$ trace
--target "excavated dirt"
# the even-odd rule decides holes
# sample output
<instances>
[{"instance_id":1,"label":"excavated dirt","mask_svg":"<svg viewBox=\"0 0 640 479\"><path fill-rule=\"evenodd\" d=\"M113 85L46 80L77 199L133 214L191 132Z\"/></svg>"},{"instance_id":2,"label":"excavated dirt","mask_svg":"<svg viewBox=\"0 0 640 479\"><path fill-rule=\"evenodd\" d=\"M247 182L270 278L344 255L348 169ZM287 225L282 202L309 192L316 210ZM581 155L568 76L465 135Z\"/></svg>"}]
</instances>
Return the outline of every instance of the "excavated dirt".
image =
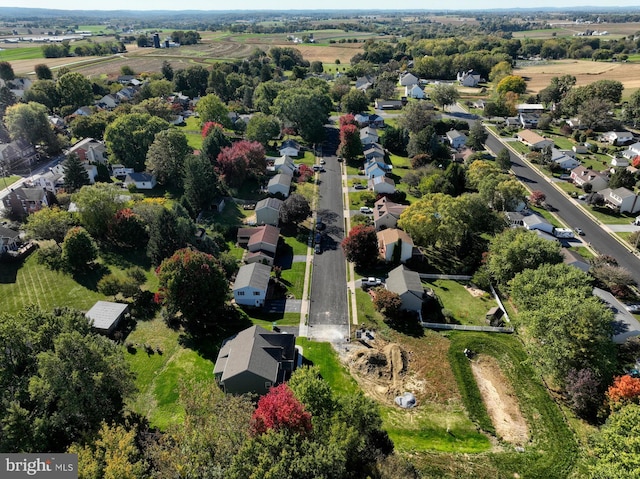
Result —
<instances>
[{"instance_id":1,"label":"excavated dirt","mask_svg":"<svg viewBox=\"0 0 640 479\"><path fill-rule=\"evenodd\" d=\"M497 435L506 441L518 445L523 445L529 441L529 431L528 426L521 412L515 395L507 379L503 373L496 359L490 356L481 355L473 360L471 366L475 378L488 413L496 430Z\"/></svg>"}]
</instances>

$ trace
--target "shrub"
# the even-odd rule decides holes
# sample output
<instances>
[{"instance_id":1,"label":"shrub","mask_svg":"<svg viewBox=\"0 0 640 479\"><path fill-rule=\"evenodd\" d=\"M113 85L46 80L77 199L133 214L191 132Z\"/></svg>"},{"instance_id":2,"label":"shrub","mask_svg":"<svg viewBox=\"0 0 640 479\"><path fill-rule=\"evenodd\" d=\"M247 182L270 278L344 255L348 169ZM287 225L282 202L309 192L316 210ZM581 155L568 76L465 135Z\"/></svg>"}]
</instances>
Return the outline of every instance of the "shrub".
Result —
<instances>
[{"instance_id":1,"label":"shrub","mask_svg":"<svg viewBox=\"0 0 640 479\"><path fill-rule=\"evenodd\" d=\"M62 251L59 245L55 244L52 244L41 247L37 252L36 255L36 260L39 264L43 264L52 270L59 270L63 269L64 263L62 259Z\"/></svg>"}]
</instances>

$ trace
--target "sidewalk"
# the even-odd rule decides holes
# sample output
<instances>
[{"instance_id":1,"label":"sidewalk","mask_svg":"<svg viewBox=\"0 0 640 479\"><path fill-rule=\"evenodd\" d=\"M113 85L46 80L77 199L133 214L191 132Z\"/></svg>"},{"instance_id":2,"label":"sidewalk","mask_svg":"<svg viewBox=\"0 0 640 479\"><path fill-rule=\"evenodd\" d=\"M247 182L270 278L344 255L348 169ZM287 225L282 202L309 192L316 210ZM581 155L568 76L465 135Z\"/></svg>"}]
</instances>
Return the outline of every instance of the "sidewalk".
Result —
<instances>
[{"instance_id":1,"label":"sidewalk","mask_svg":"<svg viewBox=\"0 0 640 479\"><path fill-rule=\"evenodd\" d=\"M348 297L347 300L350 305L351 321L348 322L349 324L358 325L358 319L356 293L355 276L355 269L353 263L347 262L347 293ZM345 237L351 229L350 213L349 206L349 177L346 173L346 164L344 161L341 166L342 172L343 207L345 222Z\"/></svg>"}]
</instances>

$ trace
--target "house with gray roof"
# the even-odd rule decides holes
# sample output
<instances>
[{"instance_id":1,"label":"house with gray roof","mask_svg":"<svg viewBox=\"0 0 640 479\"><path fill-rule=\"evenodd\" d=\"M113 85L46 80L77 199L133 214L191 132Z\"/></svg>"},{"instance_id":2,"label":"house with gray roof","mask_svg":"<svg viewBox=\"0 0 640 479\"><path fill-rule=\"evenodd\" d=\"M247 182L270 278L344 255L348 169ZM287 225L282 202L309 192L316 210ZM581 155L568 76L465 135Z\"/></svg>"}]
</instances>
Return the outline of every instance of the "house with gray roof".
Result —
<instances>
[{"instance_id":1,"label":"house with gray roof","mask_svg":"<svg viewBox=\"0 0 640 479\"><path fill-rule=\"evenodd\" d=\"M267 191L273 195L280 194L285 198L289 196L290 187L291 187L292 176L283 173L279 173L270 179L267 186Z\"/></svg>"},{"instance_id":2,"label":"house with gray roof","mask_svg":"<svg viewBox=\"0 0 640 479\"><path fill-rule=\"evenodd\" d=\"M419 274L406 268L403 264L390 271L386 283L386 289L399 295L402 302L402 309L409 311L421 311L423 302L424 290Z\"/></svg>"},{"instance_id":3,"label":"house with gray roof","mask_svg":"<svg viewBox=\"0 0 640 479\"><path fill-rule=\"evenodd\" d=\"M385 176L377 176L368 180L368 188L378 194L392 194L396 191L395 182L394 180Z\"/></svg>"},{"instance_id":4,"label":"house with gray roof","mask_svg":"<svg viewBox=\"0 0 640 479\"><path fill-rule=\"evenodd\" d=\"M567 265L575 267L585 272L585 273L589 271L590 265L588 261L578 253L572 250L566 248L562 248L561 253L563 257L563 263Z\"/></svg>"},{"instance_id":5,"label":"house with gray roof","mask_svg":"<svg viewBox=\"0 0 640 479\"><path fill-rule=\"evenodd\" d=\"M227 339L223 343L216 360L213 372L216 381L226 393L235 394L255 393L261 395L266 394L271 387L279 384L289 379L296 365L295 335L271 332L259 326L252 326Z\"/></svg>"},{"instance_id":6,"label":"house with gray roof","mask_svg":"<svg viewBox=\"0 0 640 479\"><path fill-rule=\"evenodd\" d=\"M523 226L527 229L531 231L538 230L552 235L554 226L541 216L534 214L526 216L525 215L522 219Z\"/></svg>"},{"instance_id":7,"label":"house with gray roof","mask_svg":"<svg viewBox=\"0 0 640 479\"><path fill-rule=\"evenodd\" d=\"M462 147L466 144L467 138L464 134L456 130L451 130L446 133L446 137L451 147L457 149Z\"/></svg>"},{"instance_id":8,"label":"house with gray roof","mask_svg":"<svg viewBox=\"0 0 640 479\"><path fill-rule=\"evenodd\" d=\"M257 203L255 208L256 214L256 220L257 224L269 224L277 226L279 222L279 213L283 203L282 200L275 198L265 198Z\"/></svg>"},{"instance_id":9,"label":"house with gray roof","mask_svg":"<svg viewBox=\"0 0 640 479\"><path fill-rule=\"evenodd\" d=\"M4 207L15 216L23 218L30 214L50 205L49 195L45 189L41 187L18 187L10 191L3 199Z\"/></svg>"},{"instance_id":10,"label":"house with gray roof","mask_svg":"<svg viewBox=\"0 0 640 479\"><path fill-rule=\"evenodd\" d=\"M92 327L99 332L108 335L114 331L119 323L125 316L128 310L128 304L104 301L97 301L94 305L85 315L92 323Z\"/></svg>"},{"instance_id":11,"label":"house with gray roof","mask_svg":"<svg viewBox=\"0 0 640 479\"><path fill-rule=\"evenodd\" d=\"M276 158L273 163L273 170L277 173L283 173L292 176L296 170L296 167L291 157L286 155Z\"/></svg>"},{"instance_id":12,"label":"house with gray roof","mask_svg":"<svg viewBox=\"0 0 640 479\"><path fill-rule=\"evenodd\" d=\"M152 173L146 172L137 172L127 174L124 181L125 185L130 186L128 185L134 184L137 189L144 190L151 190L156 186L157 182L156 177Z\"/></svg>"},{"instance_id":13,"label":"house with gray roof","mask_svg":"<svg viewBox=\"0 0 640 479\"><path fill-rule=\"evenodd\" d=\"M0 254L4 253L8 251L16 250L18 247L20 236L19 232L11 229L4 226L0 225Z\"/></svg>"},{"instance_id":14,"label":"house with gray roof","mask_svg":"<svg viewBox=\"0 0 640 479\"><path fill-rule=\"evenodd\" d=\"M265 301L269 283L271 270L271 266L257 262L246 264L241 267L237 273L233 288L233 293L236 304L253 307L259 307L263 306Z\"/></svg>"},{"instance_id":15,"label":"house with gray roof","mask_svg":"<svg viewBox=\"0 0 640 479\"><path fill-rule=\"evenodd\" d=\"M376 230L391 228L395 228L402 212L407 208L407 206L391 202L385 195L375 202L373 210L373 219Z\"/></svg>"},{"instance_id":16,"label":"house with gray roof","mask_svg":"<svg viewBox=\"0 0 640 479\"><path fill-rule=\"evenodd\" d=\"M640 212L640 199L634 192L624 187L614 189L606 188L600 191L603 197L606 206L621 213L627 212L633 214Z\"/></svg>"}]
</instances>

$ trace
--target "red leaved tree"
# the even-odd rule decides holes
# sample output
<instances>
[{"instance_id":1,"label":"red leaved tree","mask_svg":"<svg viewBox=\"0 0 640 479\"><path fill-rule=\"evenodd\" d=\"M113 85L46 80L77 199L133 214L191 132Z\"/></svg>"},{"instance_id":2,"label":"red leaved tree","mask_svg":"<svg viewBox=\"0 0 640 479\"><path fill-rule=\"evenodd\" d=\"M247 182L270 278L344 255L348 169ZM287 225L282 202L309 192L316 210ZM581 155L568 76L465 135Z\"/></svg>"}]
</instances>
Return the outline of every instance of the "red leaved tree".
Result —
<instances>
[{"instance_id":1,"label":"red leaved tree","mask_svg":"<svg viewBox=\"0 0 640 479\"><path fill-rule=\"evenodd\" d=\"M219 128L224 131L224 127L219 123L211 121L207 121L203 126L201 132L202 137L205 138L213 128Z\"/></svg>"},{"instance_id":2,"label":"red leaved tree","mask_svg":"<svg viewBox=\"0 0 640 479\"><path fill-rule=\"evenodd\" d=\"M339 121L340 127L342 127L346 125L356 125L356 123L355 118L353 114L350 113L339 117Z\"/></svg>"},{"instance_id":3,"label":"red leaved tree","mask_svg":"<svg viewBox=\"0 0 640 479\"><path fill-rule=\"evenodd\" d=\"M338 150L339 154L347 160L352 160L358 157L363 152L362 143L359 134L359 129L353 124L345 124L340 129L340 144Z\"/></svg>"},{"instance_id":4,"label":"red leaved tree","mask_svg":"<svg viewBox=\"0 0 640 479\"><path fill-rule=\"evenodd\" d=\"M632 161L632 166L634 166L636 168L640 168L640 155L634 157Z\"/></svg>"},{"instance_id":5,"label":"red leaved tree","mask_svg":"<svg viewBox=\"0 0 640 479\"><path fill-rule=\"evenodd\" d=\"M352 228L347 237L343 240L342 245L346 257L348 261L355 263L356 268L360 268L375 265L378 260L378 243L375 228L369 226L357 225Z\"/></svg>"},{"instance_id":6,"label":"red leaved tree","mask_svg":"<svg viewBox=\"0 0 640 479\"><path fill-rule=\"evenodd\" d=\"M218 173L227 186L235 187L243 183L247 177L258 178L266 173L266 160L264 147L258 142L252 142L244 140L234 143L232 146L223 148L217 158L216 169Z\"/></svg>"},{"instance_id":7,"label":"red leaved tree","mask_svg":"<svg viewBox=\"0 0 640 479\"><path fill-rule=\"evenodd\" d=\"M302 164L298 166L298 171L299 175L297 179L298 184L299 183L304 183L308 181L312 176L313 178L314 173L313 169L306 165Z\"/></svg>"},{"instance_id":8,"label":"red leaved tree","mask_svg":"<svg viewBox=\"0 0 640 479\"><path fill-rule=\"evenodd\" d=\"M304 406L295 396L287 384L283 383L275 387L272 387L267 394L261 397L252 418L252 434L257 435L261 435L272 429L277 430L287 430L294 433L299 433L304 434L312 430L311 414L305 410Z\"/></svg>"},{"instance_id":9,"label":"red leaved tree","mask_svg":"<svg viewBox=\"0 0 640 479\"><path fill-rule=\"evenodd\" d=\"M148 234L146 230L145 224L143 219L129 208L125 208L117 212L108 224L108 232L107 234L109 241L118 246L125 248L141 248L145 247L148 240Z\"/></svg>"},{"instance_id":10,"label":"red leaved tree","mask_svg":"<svg viewBox=\"0 0 640 479\"><path fill-rule=\"evenodd\" d=\"M539 190L533 190L529 198L531 202L538 206L543 203L546 199L546 194L543 192Z\"/></svg>"},{"instance_id":11,"label":"red leaved tree","mask_svg":"<svg viewBox=\"0 0 640 479\"><path fill-rule=\"evenodd\" d=\"M628 375L615 377L612 385L608 388L607 395L610 407L613 410L632 402L636 403L640 402L640 378L635 378Z\"/></svg>"}]
</instances>

